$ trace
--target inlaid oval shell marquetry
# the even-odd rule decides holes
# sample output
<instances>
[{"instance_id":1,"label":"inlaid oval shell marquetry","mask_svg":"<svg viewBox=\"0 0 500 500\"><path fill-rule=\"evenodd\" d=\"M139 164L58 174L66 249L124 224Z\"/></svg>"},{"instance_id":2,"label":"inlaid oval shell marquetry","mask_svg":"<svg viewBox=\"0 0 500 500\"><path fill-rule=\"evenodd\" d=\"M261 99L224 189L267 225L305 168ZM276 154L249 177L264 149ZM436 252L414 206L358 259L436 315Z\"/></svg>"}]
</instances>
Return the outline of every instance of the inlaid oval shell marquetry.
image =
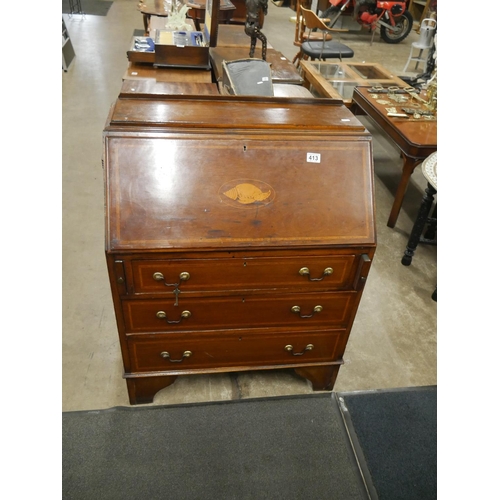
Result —
<instances>
[{"instance_id":1,"label":"inlaid oval shell marquetry","mask_svg":"<svg viewBox=\"0 0 500 500\"><path fill-rule=\"evenodd\" d=\"M243 204L247 204L254 203L257 201L262 201L266 199L271 195L271 191L264 192L256 186L252 184L246 183L242 183L244 184L239 184L235 187L223 193L232 200L236 200Z\"/></svg>"},{"instance_id":2,"label":"inlaid oval shell marquetry","mask_svg":"<svg viewBox=\"0 0 500 500\"><path fill-rule=\"evenodd\" d=\"M274 197L274 191L271 186L261 181L244 179L239 179L228 182L220 188L219 193L221 200L231 205L250 208L256 205L265 205L271 202Z\"/></svg>"}]
</instances>

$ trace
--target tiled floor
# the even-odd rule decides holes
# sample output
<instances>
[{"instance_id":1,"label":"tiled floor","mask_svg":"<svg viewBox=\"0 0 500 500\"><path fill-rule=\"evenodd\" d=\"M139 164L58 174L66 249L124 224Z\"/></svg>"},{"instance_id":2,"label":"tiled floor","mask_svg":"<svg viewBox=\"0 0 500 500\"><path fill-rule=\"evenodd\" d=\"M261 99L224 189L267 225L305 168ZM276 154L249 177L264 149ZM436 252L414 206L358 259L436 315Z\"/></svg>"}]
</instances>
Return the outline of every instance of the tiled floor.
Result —
<instances>
[{"instance_id":1,"label":"tiled floor","mask_svg":"<svg viewBox=\"0 0 500 500\"><path fill-rule=\"evenodd\" d=\"M98 409L128 404L126 385L122 377L122 364L104 256L104 198L101 160L103 127L110 107L121 87L121 79L128 64L126 53L134 30L142 28L142 17L136 9L137 0L115 0L107 16L64 16L77 55L68 71L62 73L63 263L63 411ZM391 229L385 226L401 170L400 153L365 120L374 137L375 188L377 215L378 247L337 382L335 391L347 391L436 384L436 326L437 304L430 298L437 281L435 246L420 246L410 267L402 266L400 262L425 186L421 170L415 170L396 228ZM153 404L164 404L304 393L312 392L309 382L286 370L282 371L180 377L174 384L158 393ZM400 77L408 57L411 43L419 37L414 33L399 45L387 45L377 35L371 47L369 33L354 32L342 35L342 40L355 50L355 61L379 62ZM295 25L289 18L296 14L287 7L278 8L270 2L263 30L273 47L292 60L297 50L293 44Z\"/></svg>"}]
</instances>

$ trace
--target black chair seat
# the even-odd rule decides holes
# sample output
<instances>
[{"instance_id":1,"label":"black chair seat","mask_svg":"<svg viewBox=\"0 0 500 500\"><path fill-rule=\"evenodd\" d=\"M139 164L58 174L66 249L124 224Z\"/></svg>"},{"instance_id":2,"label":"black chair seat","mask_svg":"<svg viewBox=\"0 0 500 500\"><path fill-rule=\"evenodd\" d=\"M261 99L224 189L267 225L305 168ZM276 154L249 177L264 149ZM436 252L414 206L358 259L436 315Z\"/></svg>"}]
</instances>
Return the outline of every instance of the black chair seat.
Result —
<instances>
[{"instance_id":1,"label":"black chair seat","mask_svg":"<svg viewBox=\"0 0 500 500\"><path fill-rule=\"evenodd\" d=\"M325 43L322 51L323 42L311 42L307 41L301 44L301 51L312 59L320 59L320 53L322 59L336 58L340 59L347 58L352 58L354 55L354 51L344 44L332 40Z\"/></svg>"}]
</instances>

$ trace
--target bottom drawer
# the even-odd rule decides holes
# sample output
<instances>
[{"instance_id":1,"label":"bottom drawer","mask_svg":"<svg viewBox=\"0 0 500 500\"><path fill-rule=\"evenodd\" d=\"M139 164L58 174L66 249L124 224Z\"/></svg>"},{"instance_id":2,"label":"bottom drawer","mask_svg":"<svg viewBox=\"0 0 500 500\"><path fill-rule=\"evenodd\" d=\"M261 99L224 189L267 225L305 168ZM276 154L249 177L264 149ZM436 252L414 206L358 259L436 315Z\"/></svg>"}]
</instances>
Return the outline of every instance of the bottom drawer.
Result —
<instances>
[{"instance_id":1,"label":"bottom drawer","mask_svg":"<svg viewBox=\"0 0 500 500\"><path fill-rule=\"evenodd\" d=\"M282 333L274 334L258 334L241 331L234 334L221 334L175 335L156 335L128 341L132 372L143 372L202 369L222 367L285 365L292 364L341 360L347 339L347 332L343 329L338 330L303 332L299 334Z\"/></svg>"}]
</instances>

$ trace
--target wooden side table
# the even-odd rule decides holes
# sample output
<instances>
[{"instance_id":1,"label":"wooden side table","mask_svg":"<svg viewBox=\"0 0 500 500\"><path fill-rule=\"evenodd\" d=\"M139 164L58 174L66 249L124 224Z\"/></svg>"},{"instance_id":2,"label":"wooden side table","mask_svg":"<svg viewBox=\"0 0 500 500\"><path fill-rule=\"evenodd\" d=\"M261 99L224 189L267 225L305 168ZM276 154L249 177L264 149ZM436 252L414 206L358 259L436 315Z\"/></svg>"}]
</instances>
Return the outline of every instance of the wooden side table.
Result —
<instances>
[{"instance_id":1,"label":"wooden side table","mask_svg":"<svg viewBox=\"0 0 500 500\"><path fill-rule=\"evenodd\" d=\"M422 164L422 171L424 176L427 181L427 186L420 208L418 215L410 235L404 255L401 262L406 266L410 265L416 249L419 243L436 244L437 209L435 209L431 218L429 216L437 190L437 151L427 158ZM429 225L426 235L422 237L424 229L427 224Z\"/></svg>"},{"instance_id":2,"label":"wooden side table","mask_svg":"<svg viewBox=\"0 0 500 500\"><path fill-rule=\"evenodd\" d=\"M415 168L423 162L426 158L437 150L437 121L416 120L393 117L388 116L387 106L395 107L399 113L405 105L387 104L383 94L379 95L373 94L368 87L355 87L353 94L353 104L357 105L356 112L360 111L364 113L391 139L401 152L403 159L402 175L395 195L395 199L388 219L387 226L393 228L396 223L411 176Z\"/></svg>"},{"instance_id":3,"label":"wooden side table","mask_svg":"<svg viewBox=\"0 0 500 500\"><path fill-rule=\"evenodd\" d=\"M140 0L137 8L143 16L143 21L145 33L146 36L149 35L149 27L151 16L164 17L168 17L168 12L164 10L164 5L163 0Z\"/></svg>"},{"instance_id":4,"label":"wooden side table","mask_svg":"<svg viewBox=\"0 0 500 500\"><path fill-rule=\"evenodd\" d=\"M206 0L183 0L185 4L190 8L187 15L189 18L193 19L197 30L201 32L201 24L205 23ZM222 24L228 24L232 18L236 8L234 4L229 0L221 0L220 3L218 21Z\"/></svg>"}]
</instances>

